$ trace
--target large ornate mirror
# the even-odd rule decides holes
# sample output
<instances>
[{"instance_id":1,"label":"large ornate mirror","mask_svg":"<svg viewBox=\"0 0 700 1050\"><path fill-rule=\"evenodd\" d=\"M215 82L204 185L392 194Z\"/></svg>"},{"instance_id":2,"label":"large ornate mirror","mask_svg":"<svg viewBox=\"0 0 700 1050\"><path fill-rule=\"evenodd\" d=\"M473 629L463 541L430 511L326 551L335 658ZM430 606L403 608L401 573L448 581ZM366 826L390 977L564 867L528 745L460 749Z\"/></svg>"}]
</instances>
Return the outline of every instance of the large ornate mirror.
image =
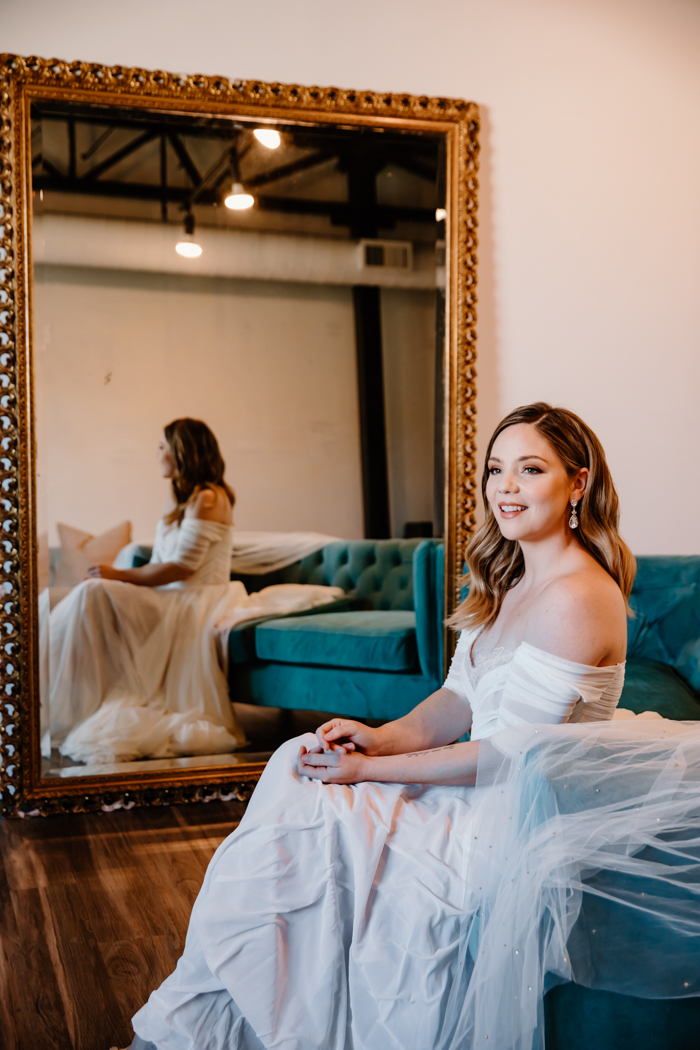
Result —
<instances>
[{"instance_id":1,"label":"large ornate mirror","mask_svg":"<svg viewBox=\"0 0 700 1050\"><path fill-rule=\"evenodd\" d=\"M3 530L2 793L7 816L216 797L246 797L278 743L336 714L380 722L404 713L439 686L450 646L442 622L455 603L455 581L473 516L473 465L477 108L461 101L229 81L2 56L2 241L0 266Z\"/></svg>"}]
</instances>

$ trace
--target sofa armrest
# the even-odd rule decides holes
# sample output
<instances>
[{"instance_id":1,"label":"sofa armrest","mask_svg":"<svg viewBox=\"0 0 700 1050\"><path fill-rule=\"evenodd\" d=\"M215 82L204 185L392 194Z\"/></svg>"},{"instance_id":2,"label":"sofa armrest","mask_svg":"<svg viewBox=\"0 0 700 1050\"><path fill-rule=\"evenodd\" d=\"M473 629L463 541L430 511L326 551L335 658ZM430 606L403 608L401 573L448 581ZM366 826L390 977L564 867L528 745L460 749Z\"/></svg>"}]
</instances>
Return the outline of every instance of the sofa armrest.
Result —
<instances>
[{"instance_id":1,"label":"sofa armrest","mask_svg":"<svg viewBox=\"0 0 700 1050\"><path fill-rule=\"evenodd\" d=\"M437 689L444 679L443 658L444 578L444 546L441 540L426 540L416 548L413 556L414 600L416 619L416 637L420 664L423 675L431 680Z\"/></svg>"},{"instance_id":2,"label":"sofa armrest","mask_svg":"<svg viewBox=\"0 0 700 1050\"><path fill-rule=\"evenodd\" d=\"M256 659L255 644L255 630L258 625L273 617L262 617L245 621L233 628L229 633L227 643L228 665L247 663Z\"/></svg>"}]
</instances>

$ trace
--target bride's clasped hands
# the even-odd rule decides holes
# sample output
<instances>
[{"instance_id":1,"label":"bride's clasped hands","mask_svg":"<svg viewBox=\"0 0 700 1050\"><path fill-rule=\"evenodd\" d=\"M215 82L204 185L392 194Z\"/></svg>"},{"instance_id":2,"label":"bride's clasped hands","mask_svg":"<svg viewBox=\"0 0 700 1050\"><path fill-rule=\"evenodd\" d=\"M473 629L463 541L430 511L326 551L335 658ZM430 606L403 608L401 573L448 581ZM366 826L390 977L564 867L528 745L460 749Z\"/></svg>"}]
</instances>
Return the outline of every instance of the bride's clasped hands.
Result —
<instances>
[{"instance_id":1,"label":"bride's clasped hands","mask_svg":"<svg viewBox=\"0 0 700 1050\"><path fill-rule=\"evenodd\" d=\"M422 783L470 786L475 783L479 743L475 741L454 743L473 724L470 705L443 686L405 717L374 728L350 719L331 719L316 730L318 745L309 747L302 743L297 758L297 774L331 784L355 784L366 781L381 783Z\"/></svg>"},{"instance_id":2,"label":"bride's clasped hands","mask_svg":"<svg viewBox=\"0 0 700 1050\"><path fill-rule=\"evenodd\" d=\"M374 779L371 770L371 758L359 752L325 751L319 746L309 749L302 745L299 752L297 770L299 774L325 783L342 784L353 784Z\"/></svg>"},{"instance_id":3,"label":"bride's clasped hands","mask_svg":"<svg viewBox=\"0 0 700 1050\"><path fill-rule=\"evenodd\" d=\"M319 727L316 732L319 743L316 747L308 748L302 745L298 754L297 770L299 774L328 783L351 784L373 779L371 758L382 754L382 734L379 730L350 719L332 719Z\"/></svg>"}]
</instances>

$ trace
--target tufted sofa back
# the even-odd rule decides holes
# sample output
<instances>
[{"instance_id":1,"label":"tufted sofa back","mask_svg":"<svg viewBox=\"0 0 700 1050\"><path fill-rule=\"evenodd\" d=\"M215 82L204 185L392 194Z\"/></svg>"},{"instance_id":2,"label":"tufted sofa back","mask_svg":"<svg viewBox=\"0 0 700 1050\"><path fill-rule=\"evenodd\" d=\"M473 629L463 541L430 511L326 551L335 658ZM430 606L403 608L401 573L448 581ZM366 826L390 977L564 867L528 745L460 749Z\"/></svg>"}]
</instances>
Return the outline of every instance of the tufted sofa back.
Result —
<instances>
[{"instance_id":1,"label":"tufted sofa back","mask_svg":"<svg viewBox=\"0 0 700 1050\"><path fill-rule=\"evenodd\" d=\"M640 657L670 664L687 680L696 691L700 691L700 556L640 556L638 560L638 571L630 601L636 616L628 622L628 657Z\"/></svg>"},{"instance_id":2,"label":"tufted sofa back","mask_svg":"<svg viewBox=\"0 0 700 1050\"><path fill-rule=\"evenodd\" d=\"M342 587L345 592L352 592L372 610L414 611L413 555L424 539L409 539L337 541L286 568L264 576L243 575L231 577L243 581L249 593L276 583L303 583Z\"/></svg>"},{"instance_id":3,"label":"tufted sofa back","mask_svg":"<svg viewBox=\"0 0 700 1050\"><path fill-rule=\"evenodd\" d=\"M337 586L361 599L366 608L378 611L414 611L414 554L422 543L426 549L441 547L442 541L416 538L404 540L342 540L334 542L285 568L266 574L231 574L231 580L242 580L249 594L269 586L282 583L295 583ZM151 554L151 547L138 545L129 564L140 565L147 563Z\"/></svg>"}]
</instances>

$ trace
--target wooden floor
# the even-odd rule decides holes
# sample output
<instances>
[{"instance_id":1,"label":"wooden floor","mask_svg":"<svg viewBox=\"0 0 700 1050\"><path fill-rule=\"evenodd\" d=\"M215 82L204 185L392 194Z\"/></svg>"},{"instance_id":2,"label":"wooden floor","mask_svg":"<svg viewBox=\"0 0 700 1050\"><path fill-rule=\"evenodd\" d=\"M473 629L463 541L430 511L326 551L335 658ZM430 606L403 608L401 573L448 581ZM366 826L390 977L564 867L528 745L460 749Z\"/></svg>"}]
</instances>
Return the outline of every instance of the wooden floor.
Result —
<instances>
[{"instance_id":1,"label":"wooden floor","mask_svg":"<svg viewBox=\"0 0 700 1050\"><path fill-rule=\"evenodd\" d=\"M212 853L236 825L244 809L240 803L215 802L167 809L147 808L103 814L0 821L0 1050L105 1050L127 1047L132 1038L130 1018L174 966L183 948L190 911Z\"/></svg>"}]
</instances>

